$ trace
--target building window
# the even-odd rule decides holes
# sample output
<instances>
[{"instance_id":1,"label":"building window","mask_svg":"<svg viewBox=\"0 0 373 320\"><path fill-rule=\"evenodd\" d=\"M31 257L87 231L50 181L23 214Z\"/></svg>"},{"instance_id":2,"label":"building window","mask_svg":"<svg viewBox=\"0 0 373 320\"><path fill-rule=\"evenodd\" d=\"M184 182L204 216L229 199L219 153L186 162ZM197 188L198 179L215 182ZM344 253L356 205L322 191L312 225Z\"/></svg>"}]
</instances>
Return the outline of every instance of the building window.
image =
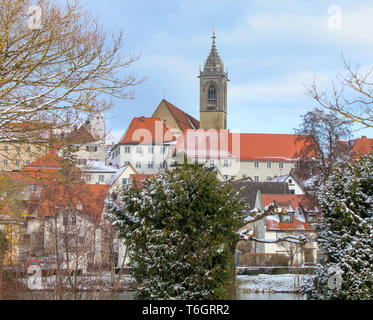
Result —
<instances>
[{"instance_id":1,"label":"building window","mask_svg":"<svg viewBox=\"0 0 373 320\"><path fill-rule=\"evenodd\" d=\"M272 162L267 162L267 168L272 168Z\"/></svg>"},{"instance_id":2,"label":"building window","mask_svg":"<svg viewBox=\"0 0 373 320\"><path fill-rule=\"evenodd\" d=\"M9 160L4 160L3 163L4 163L4 167L7 167L8 161Z\"/></svg>"},{"instance_id":3,"label":"building window","mask_svg":"<svg viewBox=\"0 0 373 320\"><path fill-rule=\"evenodd\" d=\"M131 163L129 161L125 161L124 164L126 166L127 166Z\"/></svg>"},{"instance_id":4,"label":"building window","mask_svg":"<svg viewBox=\"0 0 373 320\"><path fill-rule=\"evenodd\" d=\"M154 163L153 162L149 162L148 164L148 168L151 169L155 168L154 167Z\"/></svg>"},{"instance_id":5,"label":"building window","mask_svg":"<svg viewBox=\"0 0 373 320\"><path fill-rule=\"evenodd\" d=\"M259 182L259 176L255 176L254 178L254 182Z\"/></svg>"},{"instance_id":6,"label":"building window","mask_svg":"<svg viewBox=\"0 0 373 320\"><path fill-rule=\"evenodd\" d=\"M19 160L16 160L15 162L16 166L19 166L20 164Z\"/></svg>"},{"instance_id":7,"label":"building window","mask_svg":"<svg viewBox=\"0 0 373 320\"><path fill-rule=\"evenodd\" d=\"M229 175L224 175L224 179L229 180Z\"/></svg>"},{"instance_id":8,"label":"building window","mask_svg":"<svg viewBox=\"0 0 373 320\"><path fill-rule=\"evenodd\" d=\"M290 189L290 194L295 194L295 190L294 189Z\"/></svg>"},{"instance_id":9,"label":"building window","mask_svg":"<svg viewBox=\"0 0 373 320\"><path fill-rule=\"evenodd\" d=\"M123 178L122 180L122 184L125 185L131 184L130 183L130 179L128 178Z\"/></svg>"},{"instance_id":10,"label":"building window","mask_svg":"<svg viewBox=\"0 0 373 320\"><path fill-rule=\"evenodd\" d=\"M78 203L77 206L77 210L82 211L83 210L83 206L82 203Z\"/></svg>"},{"instance_id":11,"label":"building window","mask_svg":"<svg viewBox=\"0 0 373 320\"><path fill-rule=\"evenodd\" d=\"M8 146L4 146L4 151L7 152L8 150Z\"/></svg>"},{"instance_id":12,"label":"building window","mask_svg":"<svg viewBox=\"0 0 373 320\"><path fill-rule=\"evenodd\" d=\"M31 150L30 146L29 145L26 149L27 152L30 152Z\"/></svg>"},{"instance_id":13,"label":"building window","mask_svg":"<svg viewBox=\"0 0 373 320\"><path fill-rule=\"evenodd\" d=\"M97 146L87 146L86 149L88 152L97 152L98 148L97 150Z\"/></svg>"},{"instance_id":14,"label":"building window","mask_svg":"<svg viewBox=\"0 0 373 320\"><path fill-rule=\"evenodd\" d=\"M26 160L26 165L28 165L32 162L30 160Z\"/></svg>"},{"instance_id":15,"label":"building window","mask_svg":"<svg viewBox=\"0 0 373 320\"><path fill-rule=\"evenodd\" d=\"M30 190L31 192L35 191L35 184L31 184L30 186Z\"/></svg>"},{"instance_id":16,"label":"building window","mask_svg":"<svg viewBox=\"0 0 373 320\"><path fill-rule=\"evenodd\" d=\"M87 164L87 160L85 159L80 159L78 160L80 165L86 165Z\"/></svg>"},{"instance_id":17,"label":"building window","mask_svg":"<svg viewBox=\"0 0 373 320\"><path fill-rule=\"evenodd\" d=\"M128 146L127 145L124 149L125 154L126 153L130 153L131 152L131 148Z\"/></svg>"},{"instance_id":18,"label":"building window","mask_svg":"<svg viewBox=\"0 0 373 320\"><path fill-rule=\"evenodd\" d=\"M68 217L67 216L63 216L63 225L66 226L68 225Z\"/></svg>"},{"instance_id":19,"label":"building window","mask_svg":"<svg viewBox=\"0 0 373 320\"><path fill-rule=\"evenodd\" d=\"M288 183L291 184L293 183L293 180L292 179L288 179Z\"/></svg>"},{"instance_id":20,"label":"building window","mask_svg":"<svg viewBox=\"0 0 373 320\"><path fill-rule=\"evenodd\" d=\"M281 219L282 222L285 223L291 223L293 222L293 218L291 213L287 214L282 214L280 215Z\"/></svg>"},{"instance_id":21,"label":"building window","mask_svg":"<svg viewBox=\"0 0 373 320\"><path fill-rule=\"evenodd\" d=\"M259 162L255 162L254 165L255 168L259 168Z\"/></svg>"},{"instance_id":22,"label":"building window","mask_svg":"<svg viewBox=\"0 0 373 320\"><path fill-rule=\"evenodd\" d=\"M223 165L224 167L228 167L229 165L229 161L228 160L224 160L224 164Z\"/></svg>"},{"instance_id":23,"label":"building window","mask_svg":"<svg viewBox=\"0 0 373 320\"><path fill-rule=\"evenodd\" d=\"M284 168L284 163L282 162L279 163L279 168L282 169Z\"/></svg>"},{"instance_id":24,"label":"building window","mask_svg":"<svg viewBox=\"0 0 373 320\"><path fill-rule=\"evenodd\" d=\"M16 152L20 152L20 147L16 147Z\"/></svg>"},{"instance_id":25,"label":"building window","mask_svg":"<svg viewBox=\"0 0 373 320\"><path fill-rule=\"evenodd\" d=\"M105 179L104 175L99 175L99 182L104 182L104 177Z\"/></svg>"},{"instance_id":26,"label":"building window","mask_svg":"<svg viewBox=\"0 0 373 320\"><path fill-rule=\"evenodd\" d=\"M161 153L164 154L166 153L167 147L163 146L161 149Z\"/></svg>"},{"instance_id":27,"label":"building window","mask_svg":"<svg viewBox=\"0 0 373 320\"><path fill-rule=\"evenodd\" d=\"M215 166L215 162L212 158L210 161L210 166Z\"/></svg>"},{"instance_id":28,"label":"building window","mask_svg":"<svg viewBox=\"0 0 373 320\"><path fill-rule=\"evenodd\" d=\"M71 219L71 224L72 226L76 226L76 216L72 216Z\"/></svg>"},{"instance_id":29,"label":"building window","mask_svg":"<svg viewBox=\"0 0 373 320\"><path fill-rule=\"evenodd\" d=\"M271 180L273 178L271 176L267 176L267 180Z\"/></svg>"},{"instance_id":30,"label":"building window","mask_svg":"<svg viewBox=\"0 0 373 320\"><path fill-rule=\"evenodd\" d=\"M214 86L212 85L211 85L208 90L208 100L211 101L216 101L216 90Z\"/></svg>"},{"instance_id":31,"label":"building window","mask_svg":"<svg viewBox=\"0 0 373 320\"><path fill-rule=\"evenodd\" d=\"M160 163L160 169L165 169L166 167L166 162L162 162L164 163Z\"/></svg>"},{"instance_id":32,"label":"building window","mask_svg":"<svg viewBox=\"0 0 373 320\"><path fill-rule=\"evenodd\" d=\"M85 179L87 182L91 181L92 176L91 175L87 175L86 174Z\"/></svg>"},{"instance_id":33,"label":"building window","mask_svg":"<svg viewBox=\"0 0 373 320\"><path fill-rule=\"evenodd\" d=\"M142 154L142 147L138 147L137 146L136 151L138 154Z\"/></svg>"},{"instance_id":34,"label":"building window","mask_svg":"<svg viewBox=\"0 0 373 320\"><path fill-rule=\"evenodd\" d=\"M243 174L242 177L244 179L248 177L248 175L247 174Z\"/></svg>"},{"instance_id":35,"label":"building window","mask_svg":"<svg viewBox=\"0 0 373 320\"><path fill-rule=\"evenodd\" d=\"M155 153L154 152L154 147L152 146L148 148L148 152L151 154Z\"/></svg>"},{"instance_id":36,"label":"building window","mask_svg":"<svg viewBox=\"0 0 373 320\"><path fill-rule=\"evenodd\" d=\"M136 162L136 168L139 169L141 168L141 162Z\"/></svg>"}]
</instances>

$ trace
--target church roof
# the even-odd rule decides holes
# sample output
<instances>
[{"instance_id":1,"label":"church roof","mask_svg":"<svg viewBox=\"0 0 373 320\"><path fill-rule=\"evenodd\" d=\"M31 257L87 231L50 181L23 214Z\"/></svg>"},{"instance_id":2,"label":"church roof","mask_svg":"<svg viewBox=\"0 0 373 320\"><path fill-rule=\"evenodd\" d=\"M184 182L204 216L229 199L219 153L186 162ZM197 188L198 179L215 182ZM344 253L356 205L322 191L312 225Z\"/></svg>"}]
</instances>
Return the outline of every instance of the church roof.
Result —
<instances>
[{"instance_id":1,"label":"church roof","mask_svg":"<svg viewBox=\"0 0 373 320\"><path fill-rule=\"evenodd\" d=\"M166 100L164 98L161 103L164 102L164 103L172 115L179 127L182 131L189 129L199 129L200 127L200 122L193 117Z\"/></svg>"}]
</instances>

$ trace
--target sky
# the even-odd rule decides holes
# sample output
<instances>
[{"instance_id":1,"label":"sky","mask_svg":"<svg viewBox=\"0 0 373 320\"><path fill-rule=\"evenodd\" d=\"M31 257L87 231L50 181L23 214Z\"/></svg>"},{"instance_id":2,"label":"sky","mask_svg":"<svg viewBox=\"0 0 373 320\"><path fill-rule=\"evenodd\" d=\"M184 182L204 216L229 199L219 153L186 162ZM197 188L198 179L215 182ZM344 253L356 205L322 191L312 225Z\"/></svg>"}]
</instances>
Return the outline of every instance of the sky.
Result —
<instances>
[{"instance_id":1,"label":"sky","mask_svg":"<svg viewBox=\"0 0 373 320\"><path fill-rule=\"evenodd\" d=\"M228 70L230 80L228 88L228 128L246 133L277 133L292 134L301 122L301 116L318 105L306 93L306 88L315 80L320 89L328 89L338 73L343 73L342 53L347 60L366 68L373 66L373 1L327 0L180 0L80 0L81 4L103 24L105 30L116 33L124 32L123 54L141 54L141 58L127 70L147 80L136 88L135 100L114 100L113 110L105 116L112 141L117 142L125 131L133 117L151 116L163 98L164 98L199 120L199 70L210 52L212 29L216 29L216 41L218 52ZM373 138L373 129L357 130L361 127L354 126L353 138L365 135Z\"/></svg>"}]
</instances>

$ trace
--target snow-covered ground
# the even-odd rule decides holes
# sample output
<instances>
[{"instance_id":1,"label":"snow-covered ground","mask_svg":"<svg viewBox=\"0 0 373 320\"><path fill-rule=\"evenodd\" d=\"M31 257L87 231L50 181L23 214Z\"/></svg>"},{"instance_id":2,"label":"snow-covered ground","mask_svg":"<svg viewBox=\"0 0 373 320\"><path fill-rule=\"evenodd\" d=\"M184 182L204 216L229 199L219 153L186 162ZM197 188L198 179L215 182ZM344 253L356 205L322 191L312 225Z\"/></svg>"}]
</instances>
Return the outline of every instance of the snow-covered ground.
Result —
<instances>
[{"instance_id":1,"label":"snow-covered ground","mask_svg":"<svg viewBox=\"0 0 373 320\"><path fill-rule=\"evenodd\" d=\"M299 292L301 286L305 280L305 275L290 274L272 275L261 274L259 275L237 275L237 285L239 290L244 292L265 293L290 293Z\"/></svg>"}]
</instances>

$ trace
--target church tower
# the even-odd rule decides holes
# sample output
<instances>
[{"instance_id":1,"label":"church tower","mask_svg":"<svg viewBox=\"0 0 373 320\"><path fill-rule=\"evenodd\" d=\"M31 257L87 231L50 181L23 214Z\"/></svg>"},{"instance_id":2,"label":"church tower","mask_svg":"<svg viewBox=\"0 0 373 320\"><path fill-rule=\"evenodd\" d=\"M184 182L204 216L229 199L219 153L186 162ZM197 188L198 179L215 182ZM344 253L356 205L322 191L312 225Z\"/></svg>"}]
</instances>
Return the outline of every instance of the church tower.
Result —
<instances>
[{"instance_id":1,"label":"church tower","mask_svg":"<svg viewBox=\"0 0 373 320\"><path fill-rule=\"evenodd\" d=\"M203 129L227 129L227 84L229 80L227 72L224 71L224 65L217 52L215 41L216 38L214 29L212 39L212 47L209 55L205 63L203 71L200 70L199 80L200 78L200 127Z\"/></svg>"}]
</instances>

